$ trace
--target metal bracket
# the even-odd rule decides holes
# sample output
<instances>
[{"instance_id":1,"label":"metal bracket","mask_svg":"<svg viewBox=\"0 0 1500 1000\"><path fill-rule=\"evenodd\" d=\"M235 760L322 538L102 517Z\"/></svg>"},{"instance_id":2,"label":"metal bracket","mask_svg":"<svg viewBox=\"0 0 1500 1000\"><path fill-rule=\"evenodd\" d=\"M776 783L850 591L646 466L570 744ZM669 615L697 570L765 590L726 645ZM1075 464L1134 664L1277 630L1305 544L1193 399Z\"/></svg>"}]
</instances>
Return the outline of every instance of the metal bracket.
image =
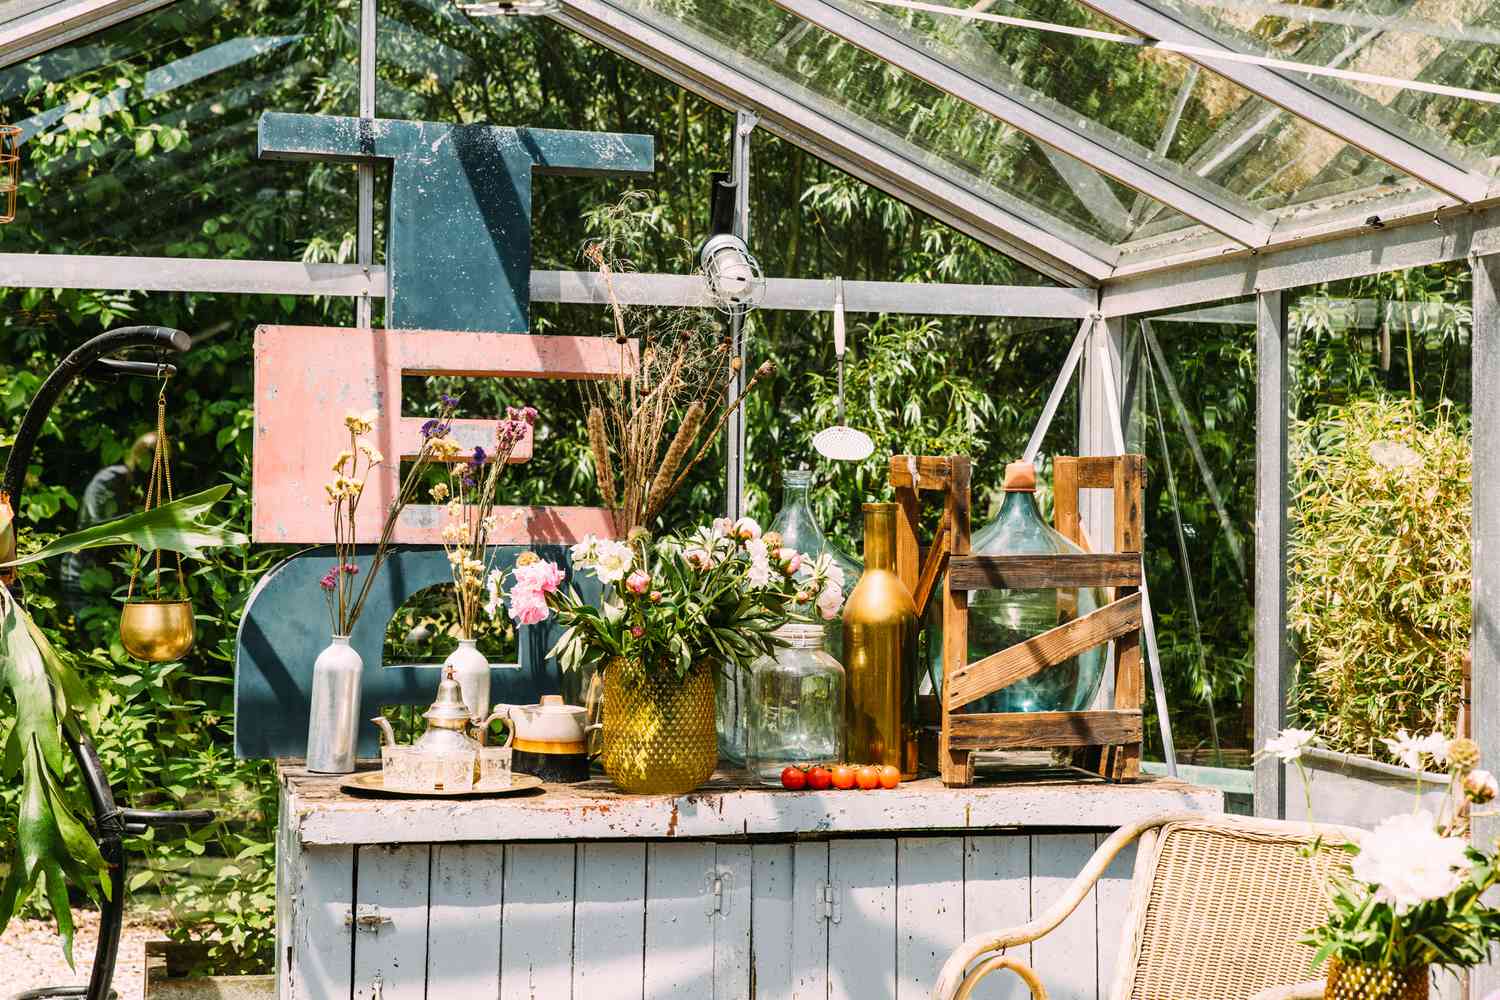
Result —
<instances>
[{"instance_id":1,"label":"metal bracket","mask_svg":"<svg viewBox=\"0 0 1500 1000\"><path fill-rule=\"evenodd\" d=\"M344 923L346 927L352 927L357 931L363 931L378 934L383 925L389 925L393 923L392 918L382 914L379 906L374 904L359 904L354 910L346 912Z\"/></svg>"},{"instance_id":2,"label":"metal bracket","mask_svg":"<svg viewBox=\"0 0 1500 1000\"><path fill-rule=\"evenodd\" d=\"M733 874L729 872L722 872L715 870L711 870L705 873L705 886L708 899L706 907L706 913L711 916L717 914L727 914L729 910L729 900L725 893L726 885L733 881Z\"/></svg>"},{"instance_id":3,"label":"metal bracket","mask_svg":"<svg viewBox=\"0 0 1500 1000\"><path fill-rule=\"evenodd\" d=\"M819 882L817 895L815 902L818 916L835 924L841 923L841 904L838 898L837 886L832 883L824 882Z\"/></svg>"}]
</instances>

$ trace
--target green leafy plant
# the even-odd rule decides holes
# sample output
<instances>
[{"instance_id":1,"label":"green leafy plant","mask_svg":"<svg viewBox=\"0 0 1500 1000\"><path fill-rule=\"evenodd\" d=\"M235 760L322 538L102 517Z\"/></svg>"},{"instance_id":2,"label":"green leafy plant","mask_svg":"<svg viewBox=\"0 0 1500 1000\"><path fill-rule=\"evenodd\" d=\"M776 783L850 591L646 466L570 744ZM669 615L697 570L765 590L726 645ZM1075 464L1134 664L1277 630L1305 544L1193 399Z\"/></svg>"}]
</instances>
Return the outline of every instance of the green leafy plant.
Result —
<instances>
[{"instance_id":1,"label":"green leafy plant","mask_svg":"<svg viewBox=\"0 0 1500 1000\"><path fill-rule=\"evenodd\" d=\"M1336 750L1387 757L1381 735L1396 730L1452 729L1461 692L1462 660L1470 641L1471 480L1472 454L1466 421L1449 405L1426 411L1415 400L1361 399L1322 409L1294 427L1292 457L1296 491L1290 510L1289 621L1300 642L1300 671L1293 697L1296 716Z\"/></svg>"},{"instance_id":2,"label":"green leafy plant","mask_svg":"<svg viewBox=\"0 0 1500 1000\"><path fill-rule=\"evenodd\" d=\"M5 586L0 585L0 686L12 696L18 710L0 749L0 777L21 779L21 804L9 870L0 889L0 930L8 923L19 905L42 880L70 963L72 959L73 926L67 891L70 881L95 898L110 892L107 866L66 790L65 736L78 740L84 732L80 712L88 700L84 688L41 629ZM108 521L60 539L6 565L25 565L47 557L111 545L129 545L177 551L192 558L201 556L203 547L244 543L244 537L226 528L204 523L203 516L231 487L224 485L148 511ZM0 530L14 531L8 522Z\"/></svg>"}]
</instances>

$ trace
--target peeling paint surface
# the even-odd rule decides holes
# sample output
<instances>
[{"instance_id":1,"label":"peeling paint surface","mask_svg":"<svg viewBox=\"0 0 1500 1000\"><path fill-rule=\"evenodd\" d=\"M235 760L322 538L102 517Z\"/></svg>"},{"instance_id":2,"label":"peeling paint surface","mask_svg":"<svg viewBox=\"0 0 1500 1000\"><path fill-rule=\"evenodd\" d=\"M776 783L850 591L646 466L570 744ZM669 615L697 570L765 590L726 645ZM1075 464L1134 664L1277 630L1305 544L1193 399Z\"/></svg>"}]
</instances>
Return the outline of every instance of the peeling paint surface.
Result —
<instances>
[{"instance_id":1,"label":"peeling paint surface","mask_svg":"<svg viewBox=\"0 0 1500 1000\"><path fill-rule=\"evenodd\" d=\"M532 171L575 176L644 175L654 170L654 139L647 135L519 128L267 112L260 117L257 154L263 158L307 161L388 162L392 165L389 223L387 229L387 315L393 328L475 331L524 331L529 329Z\"/></svg>"}]
</instances>

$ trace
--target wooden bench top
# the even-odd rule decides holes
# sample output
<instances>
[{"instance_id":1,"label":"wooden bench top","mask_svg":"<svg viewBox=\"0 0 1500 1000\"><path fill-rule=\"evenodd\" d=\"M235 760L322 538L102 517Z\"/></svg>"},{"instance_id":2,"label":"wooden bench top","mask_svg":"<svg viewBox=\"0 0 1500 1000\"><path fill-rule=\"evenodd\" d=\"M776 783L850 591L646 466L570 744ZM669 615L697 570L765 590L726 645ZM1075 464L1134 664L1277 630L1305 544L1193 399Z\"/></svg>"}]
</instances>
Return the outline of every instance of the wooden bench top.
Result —
<instances>
[{"instance_id":1,"label":"wooden bench top","mask_svg":"<svg viewBox=\"0 0 1500 1000\"><path fill-rule=\"evenodd\" d=\"M802 839L865 833L964 831L1019 829L1110 829L1146 816L1169 811L1223 812L1222 791L1164 778L1147 778L1124 785L1082 780L1076 772L1026 771L970 788L946 788L935 778L909 782L894 790L788 791L750 786L744 773L721 773L703 787L683 796L625 795L601 777L579 785L550 785L539 791L498 798L453 799L379 798L351 795L340 790L341 777L309 774L298 761L281 761L282 820L305 845L394 844L406 843L676 839Z\"/></svg>"}]
</instances>

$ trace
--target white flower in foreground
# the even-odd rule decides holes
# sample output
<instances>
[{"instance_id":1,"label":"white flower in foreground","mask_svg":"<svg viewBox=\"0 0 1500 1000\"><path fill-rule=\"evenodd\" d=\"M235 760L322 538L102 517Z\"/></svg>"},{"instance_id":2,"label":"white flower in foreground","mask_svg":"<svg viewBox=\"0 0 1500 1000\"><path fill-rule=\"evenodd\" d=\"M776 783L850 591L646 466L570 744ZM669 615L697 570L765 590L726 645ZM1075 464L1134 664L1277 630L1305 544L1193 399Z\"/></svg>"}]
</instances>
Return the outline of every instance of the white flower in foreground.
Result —
<instances>
[{"instance_id":1,"label":"white flower in foreground","mask_svg":"<svg viewBox=\"0 0 1500 1000\"><path fill-rule=\"evenodd\" d=\"M593 566L597 558L600 541L595 535L589 534L580 542L571 547L570 554L575 565L580 568L587 568Z\"/></svg>"},{"instance_id":2,"label":"white flower in foreground","mask_svg":"<svg viewBox=\"0 0 1500 1000\"><path fill-rule=\"evenodd\" d=\"M751 559L751 564L747 574L747 582L752 589L759 589L768 586L771 579L771 569L768 546L762 538L756 537L749 540L746 544L746 550Z\"/></svg>"},{"instance_id":3,"label":"white flower in foreground","mask_svg":"<svg viewBox=\"0 0 1500 1000\"><path fill-rule=\"evenodd\" d=\"M1414 813L1402 813L1387 818L1365 837L1350 867L1353 878L1375 887L1377 900L1391 905L1399 915L1422 903L1447 896L1459 887L1468 873L1471 864L1466 854L1467 843L1462 838L1439 836L1433 815L1425 810Z\"/></svg>"},{"instance_id":4,"label":"white flower in foreground","mask_svg":"<svg viewBox=\"0 0 1500 1000\"><path fill-rule=\"evenodd\" d=\"M607 540L600 540L597 545L597 554L594 567L595 573L600 581L606 583L617 583L625 577L631 568L634 554L630 546L622 542Z\"/></svg>"},{"instance_id":5,"label":"white flower in foreground","mask_svg":"<svg viewBox=\"0 0 1500 1000\"><path fill-rule=\"evenodd\" d=\"M1283 762L1289 763L1297 761L1305 749L1316 745L1317 739L1314 730L1288 728L1266 742L1260 754L1274 756Z\"/></svg>"},{"instance_id":6,"label":"white flower in foreground","mask_svg":"<svg viewBox=\"0 0 1500 1000\"><path fill-rule=\"evenodd\" d=\"M494 619L498 616L504 595L501 586L504 575L500 569L492 569L488 574L485 581L487 596L483 609L487 617Z\"/></svg>"},{"instance_id":7,"label":"white flower in foreground","mask_svg":"<svg viewBox=\"0 0 1500 1000\"><path fill-rule=\"evenodd\" d=\"M1421 737L1411 735L1404 729L1400 729L1394 739L1388 738L1382 739L1389 751L1405 766L1414 770L1423 770L1423 756L1431 757L1437 766L1446 764L1448 739L1438 732Z\"/></svg>"}]
</instances>

